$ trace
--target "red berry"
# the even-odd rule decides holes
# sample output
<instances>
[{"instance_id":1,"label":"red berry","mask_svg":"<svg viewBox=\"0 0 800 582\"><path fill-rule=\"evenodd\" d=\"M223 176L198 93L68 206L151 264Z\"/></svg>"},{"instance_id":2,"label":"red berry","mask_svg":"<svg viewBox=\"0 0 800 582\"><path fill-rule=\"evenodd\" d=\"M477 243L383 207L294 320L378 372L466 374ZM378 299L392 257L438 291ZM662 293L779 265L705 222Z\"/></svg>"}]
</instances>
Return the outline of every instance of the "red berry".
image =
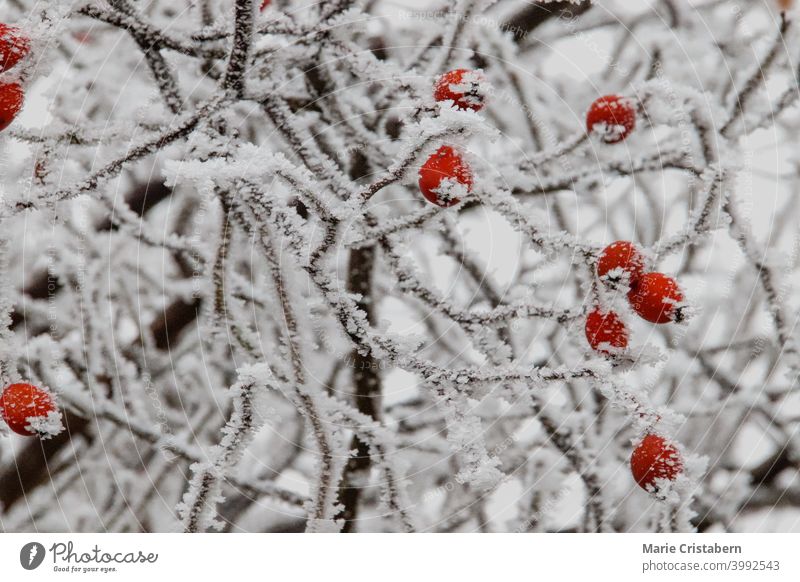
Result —
<instances>
[{"instance_id":1,"label":"red berry","mask_svg":"<svg viewBox=\"0 0 800 582\"><path fill-rule=\"evenodd\" d=\"M661 436L651 434L647 434L633 451L630 462L632 474L637 483L645 490L653 492L657 491L657 479L665 479L673 482L683 469L683 464L678 450Z\"/></svg>"},{"instance_id":2,"label":"red berry","mask_svg":"<svg viewBox=\"0 0 800 582\"><path fill-rule=\"evenodd\" d=\"M262 0L261 6L260 7L260 11L263 11L270 5L271 1L272 0Z\"/></svg>"},{"instance_id":3,"label":"red berry","mask_svg":"<svg viewBox=\"0 0 800 582\"><path fill-rule=\"evenodd\" d=\"M599 98L592 103L587 115L587 132L597 134L606 144L613 144L623 141L634 130L636 123L636 110L632 100L616 95L608 95Z\"/></svg>"},{"instance_id":4,"label":"red berry","mask_svg":"<svg viewBox=\"0 0 800 582\"><path fill-rule=\"evenodd\" d=\"M485 82L485 78L482 72L465 69L455 69L443 74L437 79L434 89L434 97L437 102L446 101L453 101L458 108L478 111L484 107L484 93L482 87Z\"/></svg>"},{"instance_id":5,"label":"red berry","mask_svg":"<svg viewBox=\"0 0 800 582\"><path fill-rule=\"evenodd\" d=\"M459 154L451 146L441 146L425 163L419 171L419 188L426 199L432 203L444 208L451 207L459 202L459 198L451 194L452 186L460 185L466 187L466 191L470 192L473 184L471 170Z\"/></svg>"},{"instance_id":6,"label":"red berry","mask_svg":"<svg viewBox=\"0 0 800 582\"><path fill-rule=\"evenodd\" d=\"M684 296L677 282L672 278L661 273L652 272L643 274L640 278L637 286L628 293L628 299L632 308L639 316L648 321L660 324L680 321L684 318L679 304L683 302Z\"/></svg>"},{"instance_id":7,"label":"red berry","mask_svg":"<svg viewBox=\"0 0 800 582\"><path fill-rule=\"evenodd\" d=\"M12 122L21 109L24 98L24 94L21 86L17 83L0 83L0 131L6 129Z\"/></svg>"},{"instance_id":8,"label":"red berry","mask_svg":"<svg viewBox=\"0 0 800 582\"><path fill-rule=\"evenodd\" d=\"M79 43L84 45L88 44L92 44L94 40L93 34L88 30L80 30L72 32L72 37Z\"/></svg>"},{"instance_id":9,"label":"red berry","mask_svg":"<svg viewBox=\"0 0 800 582\"><path fill-rule=\"evenodd\" d=\"M33 385L25 383L16 383L6 387L0 398L0 414L13 432L25 436L37 435L36 425L40 422L44 422L51 413L58 411L51 395L47 392Z\"/></svg>"},{"instance_id":10,"label":"red berry","mask_svg":"<svg viewBox=\"0 0 800 582\"><path fill-rule=\"evenodd\" d=\"M628 332L626 326L616 313L612 311L605 313L598 309L594 309L587 317L585 327L585 332L587 340L593 349L601 353L608 355L612 353L626 348L628 344Z\"/></svg>"},{"instance_id":11,"label":"red berry","mask_svg":"<svg viewBox=\"0 0 800 582\"><path fill-rule=\"evenodd\" d=\"M0 72L8 70L12 68L27 55L30 49L30 42L22 33L18 28L0 23Z\"/></svg>"},{"instance_id":12,"label":"red berry","mask_svg":"<svg viewBox=\"0 0 800 582\"><path fill-rule=\"evenodd\" d=\"M627 273L628 283L631 287L636 286L645 268L645 260L644 256L637 246L630 242L624 241L617 241L604 248L597 262L597 274L604 282L615 283L621 280Z\"/></svg>"}]
</instances>

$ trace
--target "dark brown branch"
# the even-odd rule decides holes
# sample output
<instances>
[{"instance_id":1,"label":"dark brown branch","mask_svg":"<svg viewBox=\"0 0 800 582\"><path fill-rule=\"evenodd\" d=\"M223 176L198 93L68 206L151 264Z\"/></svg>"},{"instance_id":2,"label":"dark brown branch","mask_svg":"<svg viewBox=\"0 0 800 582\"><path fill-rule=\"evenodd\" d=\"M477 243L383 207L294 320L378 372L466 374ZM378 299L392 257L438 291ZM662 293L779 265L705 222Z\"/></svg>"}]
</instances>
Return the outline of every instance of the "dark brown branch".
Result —
<instances>
[{"instance_id":1,"label":"dark brown branch","mask_svg":"<svg viewBox=\"0 0 800 582\"><path fill-rule=\"evenodd\" d=\"M343 534L354 532L358 511L358 502L364 486L368 480L371 466L371 458L368 444L354 435L350 447L357 452L350 457L344 470L339 495L339 500L343 508L338 518L344 518ZM380 414L381 382L379 370L380 364L372 355L361 353L356 349L349 361L353 369L352 378L355 391L353 397L357 410L377 420ZM348 278L348 292L361 294L358 308L366 312L370 323L374 324L374 308L372 290L372 279L375 260L375 250L373 246L351 251L349 259Z\"/></svg>"},{"instance_id":2,"label":"dark brown branch","mask_svg":"<svg viewBox=\"0 0 800 582\"><path fill-rule=\"evenodd\" d=\"M254 0L236 0L234 10L235 26L231 51L223 83L224 88L237 96L242 97L244 76L249 59L254 26Z\"/></svg>"},{"instance_id":3,"label":"dark brown branch","mask_svg":"<svg viewBox=\"0 0 800 582\"><path fill-rule=\"evenodd\" d=\"M527 5L502 24L502 29L511 32L516 43L521 43L527 38L528 34L540 26L553 19L572 19L584 13L593 5L588 0L576 5L568 1L554 2L543 4L537 2Z\"/></svg>"},{"instance_id":4,"label":"dark brown branch","mask_svg":"<svg viewBox=\"0 0 800 582\"><path fill-rule=\"evenodd\" d=\"M180 299L170 304L152 323L150 329L155 346L162 350L169 350L176 342L180 333L197 319L201 310L201 298L196 298L191 301Z\"/></svg>"},{"instance_id":5,"label":"dark brown branch","mask_svg":"<svg viewBox=\"0 0 800 582\"><path fill-rule=\"evenodd\" d=\"M780 473L787 469L792 468L796 470L800 470L800 463L793 459L789 445L782 447L751 471L751 484L755 487L767 487L773 484L773 483Z\"/></svg>"}]
</instances>

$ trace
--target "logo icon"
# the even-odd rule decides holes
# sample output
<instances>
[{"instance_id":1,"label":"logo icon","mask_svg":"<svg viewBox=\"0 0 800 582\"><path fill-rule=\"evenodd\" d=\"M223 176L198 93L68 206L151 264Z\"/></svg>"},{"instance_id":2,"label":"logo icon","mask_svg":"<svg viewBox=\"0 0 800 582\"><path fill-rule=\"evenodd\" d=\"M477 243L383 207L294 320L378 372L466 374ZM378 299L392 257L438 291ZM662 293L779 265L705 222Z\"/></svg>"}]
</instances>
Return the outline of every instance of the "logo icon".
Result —
<instances>
[{"instance_id":1,"label":"logo icon","mask_svg":"<svg viewBox=\"0 0 800 582\"><path fill-rule=\"evenodd\" d=\"M20 562L23 568L27 570L33 570L40 566L44 559L46 552L44 546L37 542L30 542L23 546L20 552Z\"/></svg>"}]
</instances>

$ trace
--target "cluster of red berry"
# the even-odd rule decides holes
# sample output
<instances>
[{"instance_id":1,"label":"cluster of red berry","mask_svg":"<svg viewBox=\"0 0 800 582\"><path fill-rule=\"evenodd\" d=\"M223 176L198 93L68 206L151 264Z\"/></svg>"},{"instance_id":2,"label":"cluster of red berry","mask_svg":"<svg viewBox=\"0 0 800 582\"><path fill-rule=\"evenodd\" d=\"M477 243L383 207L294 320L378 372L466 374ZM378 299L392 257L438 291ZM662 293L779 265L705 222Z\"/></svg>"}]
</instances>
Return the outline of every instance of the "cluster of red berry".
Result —
<instances>
[{"instance_id":1,"label":"cluster of red berry","mask_svg":"<svg viewBox=\"0 0 800 582\"><path fill-rule=\"evenodd\" d=\"M617 288L621 285L628 289L627 296L629 304L635 313L647 321L658 324L680 321L684 318L682 304L684 296L678 284L673 278L658 272L645 272L646 260L641 251L632 242L618 241L606 247L599 257L596 268L597 274L601 281L612 288ZM661 436L650 433L645 436L635 449L631 458L631 469L636 482L647 491L657 491L659 479L673 480L682 472L683 466L678 450ZM628 330L620 316L612 310L605 311L596 307L587 317L585 327L586 338L593 349L605 355L626 349L628 345Z\"/></svg>"},{"instance_id":2,"label":"cluster of red berry","mask_svg":"<svg viewBox=\"0 0 800 582\"><path fill-rule=\"evenodd\" d=\"M685 311L681 305L685 297L678 284L673 278L658 272L645 272L645 256L633 243L625 241L617 241L608 246L602 251L596 266L597 274L602 282L613 289L623 285L628 288L627 299L634 312L647 321L658 324L683 321ZM592 348L601 353L610 355L617 351L624 350L628 345L628 331L620 316L613 311L606 311L597 306L587 317L585 329L586 337Z\"/></svg>"},{"instance_id":3,"label":"cluster of red berry","mask_svg":"<svg viewBox=\"0 0 800 582\"><path fill-rule=\"evenodd\" d=\"M632 310L648 322L660 324L680 321L683 317L681 304L684 299L681 289L673 278L658 272L645 272L646 262L644 254L631 242L617 241L604 249L597 263L597 274L602 282L612 288L620 288L624 285L628 290L627 297ZM473 184L472 171L453 146L443 145L422 166L419 173L419 188L424 197L432 203L444 208L457 204L459 199L451 195L443 183L456 183L470 191ZM683 466L678 450L663 437L651 433L646 435L636 447L631 458L631 470L636 481L644 490L655 491L659 479L673 480L682 472ZM636 126L636 107L632 100L616 95L599 97L590 107L586 119L586 130L606 144L620 143L632 133ZM478 111L485 105L481 88L484 78L480 72L457 68L446 73L437 80L434 87L434 97L437 102L451 101L458 109ZM620 316L613 311L596 308L588 314L585 324L586 338L593 349L609 356L628 348L628 329Z\"/></svg>"},{"instance_id":4,"label":"cluster of red berry","mask_svg":"<svg viewBox=\"0 0 800 582\"><path fill-rule=\"evenodd\" d=\"M618 241L608 246L602 251L596 266L597 275L603 283L613 288L623 285L628 289L627 297L632 310L647 321L658 324L679 321L683 318L681 304L684 298L679 286L673 278L658 272L645 272L646 260L641 251L632 242ZM672 481L682 472L683 466L678 450L661 436L649 432L638 444L631 457L631 469L636 482L646 491L657 492L659 479ZM585 328L586 338L593 349L605 355L611 355L628 347L628 330L621 317L615 311L596 308L586 317Z\"/></svg>"},{"instance_id":5,"label":"cluster of red berry","mask_svg":"<svg viewBox=\"0 0 800 582\"><path fill-rule=\"evenodd\" d=\"M30 48L30 41L18 28L0 23L0 73L4 73L14 67L24 58L28 55ZM0 81L0 132L8 127L22 108L24 97L23 89L19 82L10 82Z\"/></svg>"},{"instance_id":6,"label":"cluster of red berry","mask_svg":"<svg viewBox=\"0 0 800 582\"><path fill-rule=\"evenodd\" d=\"M473 183L472 170L453 146L443 145L423 164L419 172L419 188L424 197L430 202L443 208L451 207L461 201L455 196L451 195L448 186L460 185L470 193ZM464 69L454 69L440 76L434 85L434 97L437 102L452 101L458 109L478 111L484 107L482 86L486 82L481 72Z\"/></svg>"}]
</instances>

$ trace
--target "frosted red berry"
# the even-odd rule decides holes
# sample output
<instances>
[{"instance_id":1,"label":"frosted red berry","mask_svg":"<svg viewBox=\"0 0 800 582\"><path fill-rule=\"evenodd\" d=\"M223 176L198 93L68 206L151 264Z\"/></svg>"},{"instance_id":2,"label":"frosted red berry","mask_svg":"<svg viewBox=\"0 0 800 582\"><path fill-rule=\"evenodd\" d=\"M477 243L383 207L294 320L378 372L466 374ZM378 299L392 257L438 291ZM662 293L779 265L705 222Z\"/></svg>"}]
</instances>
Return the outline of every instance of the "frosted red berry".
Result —
<instances>
[{"instance_id":1,"label":"frosted red berry","mask_svg":"<svg viewBox=\"0 0 800 582\"><path fill-rule=\"evenodd\" d=\"M650 322L660 324L682 321L683 317L681 304L684 300L684 296L677 282L672 278L661 273L651 272L642 275L639 279L637 286L628 293L628 300L632 309L641 317Z\"/></svg>"},{"instance_id":2,"label":"frosted red berry","mask_svg":"<svg viewBox=\"0 0 800 582\"><path fill-rule=\"evenodd\" d=\"M453 195L448 191L454 186L463 185L468 193L471 189L473 182L470 168L459 154L451 146L441 146L424 164L419 172L419 188L425 198L430 202L444 208L451 207L459 202L459 198Z\"/></svg>"},{"instance_id":3,"label":"frosted red berry","mask_svg":"<svg viewBox=\"0 0 800 582\"><path fill-rule=\"evenodd\" d=\"M465 69L455 69L441 75L437 80L434 87L434 97L437 102L448 101L453 101L457 108L478 111L484 107L484 97L483 86L485 82L485 78L482 72Z\"/></svg>"},{"instance_id":4,"label":"frosted red berry","mask_svg":"<svg viewBox=\"0 0 800 582\"><path fill-rule=\"evenodd\" d=\"M615 351L622 350L628 347L628 331L624 323L618 315L612 311L604 312L599 309L594 309L587 317L585 327L585 332L586 338L592 348L597 351L604 354L609 355Z\"/></svg>"},{"instance_id":5,"label":"frosted red berry","mask_svg":"<svg viewBox=\"0 0 800 582\"><path fill-rule=\"evenodd\" d=\"M0 72L8 70L12 68L30 52L30 43L27 37L18 28L0 23Z\"/></svg>"},{"instance_id":6,"label":"frosted red berry","mask_svg":"<svg viewBox=\"0 0 800 582\"><path fill-rule=\"evenodd\" d=\"M260 11L264 11L271 3L271 0L262 0L262 2L260 6Z\"/></svg>"},{"instance_id":7,"label":"frosted red berry","mask_svg":"<svg viewBox=\"0 0 800 582\"><path fill-rule=\"evenodd\" d=\"M27 383L17 383L9 385L5 388L0 399L0 414L11 430L18 434L25 436L32 436L37 434L36 430L31 426L31 421L37 419L45 420L50 414L58 410L51 395L40 388Z\"/></svg>"},{"instance_id":8,"label":"frosted red berry","mask_svg":"<svg viewBox=\"0 0 800 582\"><path fill-rule=\"evenodd\" d=\"M0 83L0 131L6 129L13 121L21 109L24 101L24 93L22 87L17 83Z\"/></svg>"},{"instance_id":9,"label":"frosted red berry","mask_svg":"<svg viewBox=\"0 0 800 582\"><path fill-rule=\"evenodd\" d=\"M645 257L635 244L627 241L617 241L604 248L597 262L597 275L605 282L611 284L617 283L627 276L627 282L632 287L636 286L645 268Z\"/></svg>"},{"instance_id":10,"label":"frosted red berry","mask_svg":"<svg viewBox=\"0 0 800 582\"><path fill-rule=\"evenodd\" d=\"M587 132L597 135L607 144L612 144L620 142L627 138L636 126L636 108L631 99L615 95L608 95L599 98L593 102L587 114Z\"/></svg>"},{"instance_id":11,"label":"frosted red berry","mask_svg":"<svg viewBox=\"0 0 800 582\"><path fill-rule=\"evenodd\" d=\"M680 475L683 469L683 463L679 451L662 437L654 434L647 434L632 452L630 463L632 475L637 483L646 491L653 492L657 491L658 486L657 481L661 479L673 481Z\"/></svg>"}]
</instances>

